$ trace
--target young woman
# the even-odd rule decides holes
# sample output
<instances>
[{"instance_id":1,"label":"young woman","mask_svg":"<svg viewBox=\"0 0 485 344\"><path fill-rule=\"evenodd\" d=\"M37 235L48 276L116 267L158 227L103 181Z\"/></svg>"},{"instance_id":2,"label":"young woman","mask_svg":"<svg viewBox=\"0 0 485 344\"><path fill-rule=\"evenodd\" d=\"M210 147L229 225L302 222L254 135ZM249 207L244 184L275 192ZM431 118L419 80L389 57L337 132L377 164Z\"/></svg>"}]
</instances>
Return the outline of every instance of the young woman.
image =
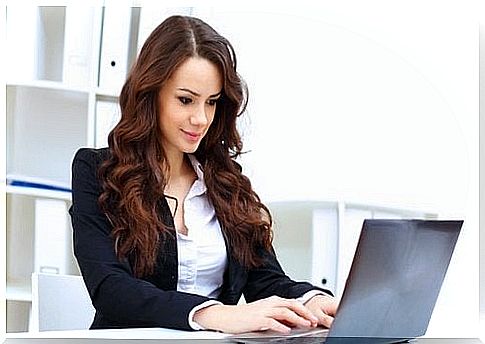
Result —
<instances>
[{"instance_id":1,"label":"young woman","mask_svg":"<svg viewBox=\"0 0 485 344\"><path fill-rule=\"evenodd\" d=\"M329 292L304 282L295 282L285 275L276 258L272 246L271 215L252 188L250 182L234 159L241 154L242 143L236 127L236 118L245 111L248 90L236 71L236 56L230 43L204 22L194 17L173 16L167 19L154 30L145 43L120 95L121 120L109 135L109 147L102 149L81 149L75 154L72 170L73 205L70 210L74 232L74 252L96 311L92 328L163 327L182 329L211 329L231 333L272 329L284 333L294 326L330 326L338 304ZM247 304L237 304L243 293Z\"/></svg>"}]
</instances>

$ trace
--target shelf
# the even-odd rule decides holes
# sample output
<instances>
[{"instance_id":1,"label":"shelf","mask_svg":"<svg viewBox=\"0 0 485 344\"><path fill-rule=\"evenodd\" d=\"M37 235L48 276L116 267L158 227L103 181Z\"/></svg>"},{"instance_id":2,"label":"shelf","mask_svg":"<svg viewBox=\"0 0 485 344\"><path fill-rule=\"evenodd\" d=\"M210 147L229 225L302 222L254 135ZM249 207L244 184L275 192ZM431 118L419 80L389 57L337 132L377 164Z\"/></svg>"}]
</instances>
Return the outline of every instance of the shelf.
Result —
<instances>
[{"instance_id":1,"label":"shelf","mask_svg":"<svg viewBox=\"0 0 485 344\"><path fill-rule=\"evenodd\" d=\"M6 294L6 299L10 301L15 301L32 302L32 295L31 282L28 280L14 280L12 281L7 281Z\"/></svg>"},{"instance_id":2,"label":"shelf","mask_svg":"<svg viewBox=\"0 0 485 344\"><path fill-rule=\"evenodd\" d=\"M385 203L364 199L344 199L335 197L323 198L319 199L315 198L294 198L290 199L286 198L276 197L269 199L265 199L264 202L269 205L281 206L285 204L295 206L306 206L316 208L325 208L331 206L341 205L347 208L366 210L371 210L374 212L378 212L397 213L401 216L410 217L416 216L430 219L437 218L439 213L439 210L431 206L422 205L402 204L397 202L393 203L389 201Z\"/></svg>"},{"instance_id":3,"label":"shelf","mask_svg":"<svg viewBox=\"0 0 485 344\"><path fill-rule=\"evenodd\" d=\"M50 190L35 188L17 186L7 185L6 190L7 194L11 194L24 195L42 198L48 198L59 199L67 201L71 201L72 199L71 193L69 192Z\"/></svg>"},{"instance_id":4,"label":"shelf","mask_svg":"<svg viewBox=\"0 0 485 344\"><path fill-rule=\"evenodd\" d=\"M65 91L83 93L89 94L90 89L81 87L75 87L61 82L55 81L43 80L21 81L19 80L7 81L7 87L25 87L40 88Z\"/></svg>"},{"instance_id":5,"label":"shelf","mask_svg":"<svg viewBox=\"0 0 485 344\"><path fill-rule=\"evenodd\" d=\"M111 98L109 99L117 100L119 96L119 94L117 94L113 91L108 89L99 88L98 86L95 91L97 96L100 97Z\"/></svg>"}]
</instances>

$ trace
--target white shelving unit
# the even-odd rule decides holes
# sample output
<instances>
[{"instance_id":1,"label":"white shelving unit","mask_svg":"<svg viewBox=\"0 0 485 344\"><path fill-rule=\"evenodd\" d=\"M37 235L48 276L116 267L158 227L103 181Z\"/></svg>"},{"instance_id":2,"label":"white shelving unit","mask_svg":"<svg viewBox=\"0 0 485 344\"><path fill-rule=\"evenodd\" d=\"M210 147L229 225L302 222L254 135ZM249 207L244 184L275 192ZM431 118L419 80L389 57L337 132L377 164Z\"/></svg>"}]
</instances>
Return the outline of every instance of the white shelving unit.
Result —
<instances>
[{"instance_id":1,"label":"white shelving unit","mask_svg":"<svg viewBox=\"0 0 485 344\"><path fill-rule=\"evenodd\" d=\"M116 103L116 93L109 89L99 92L98 81L104 1L93 1L91 6L67 6L42 7L8 4L7 9L7 118L7 178L13 175L18 180L41 179L55 186L70 187L70 165L75 151L81 146L94 146L96 126L96 101L100 98ZM28 331L31 296L31 274L37 269L45 269L38 261L50 258L57 266L51 267L53 272L61 266L65 274L80 275L72 253L72 230L66 212L71 203L71 193L43 188L7 185L7 229L6 233L7 251L6 288L7 310L7 332ZM44 214L51 204L56 205L58 213L50 211ZM136 13L125 3L127 10ZM123 19L131 23L131 17Z\"/></svg>"},{"instance_id":2,"label":"white shelving unit","mask_svg":"<svg viewBox=\"0 0 485 344\"><path fill-rule=\"evenodd\" d=\"M70 187L70 170L74 152L81 147L101 147L107 145L107 135L119 118L118 95L127 73L147 35L166 17L175 13L190 14L191 8L166 8L152 5L145 7L143 1L91 0L83 5L64 2L64 6L29 6L8 2L6 7L7 59L6 75L7 83L7 175L21 181L41 180L54 186ZM31 274L42 268L74 275L80 275L72 253L72 229L66 213L71 203L71 193L35 187L7 185L7 229L6 233L7 251L6 288L7 310L7 332L27 331L30 327ZM46 268L39 260L50 261ZM45 237L53 241L52 247L46 242ZM59 255L57 260L53 252Z\"/></svg>"},{"instance_id":3,"label":"white shelving unit","mask_svg":"<svg viewBox=\"0 0 485 344\"><path fill-rule=\"evenodd\" d=\"M7 300L25 302L31 302L32 298L32 291L31 284L29 280L10 280L7 286L6 294Z\"/></svg>"}]
</instances>

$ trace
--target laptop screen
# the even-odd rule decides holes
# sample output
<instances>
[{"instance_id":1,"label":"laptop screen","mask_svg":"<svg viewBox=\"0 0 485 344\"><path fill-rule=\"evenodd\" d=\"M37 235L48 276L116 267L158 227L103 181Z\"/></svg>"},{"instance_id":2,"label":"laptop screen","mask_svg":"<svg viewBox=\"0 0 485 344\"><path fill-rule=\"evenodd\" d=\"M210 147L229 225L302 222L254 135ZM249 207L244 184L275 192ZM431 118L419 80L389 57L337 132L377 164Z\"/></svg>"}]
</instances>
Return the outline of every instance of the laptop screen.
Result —
<instances>
[{"instance_id":1,"label":"laptop screen","mask_svg":"<svg viewBox=\"0 0 485 344\"><path fill-rule=\"evenodd\" d=\"M412 338L420 336L425 333L453 252L463 221L411 220L365 220L363 226L354 258L337 314L329 334L330 337L359 337Z\"/></svg>"}]
</instances>

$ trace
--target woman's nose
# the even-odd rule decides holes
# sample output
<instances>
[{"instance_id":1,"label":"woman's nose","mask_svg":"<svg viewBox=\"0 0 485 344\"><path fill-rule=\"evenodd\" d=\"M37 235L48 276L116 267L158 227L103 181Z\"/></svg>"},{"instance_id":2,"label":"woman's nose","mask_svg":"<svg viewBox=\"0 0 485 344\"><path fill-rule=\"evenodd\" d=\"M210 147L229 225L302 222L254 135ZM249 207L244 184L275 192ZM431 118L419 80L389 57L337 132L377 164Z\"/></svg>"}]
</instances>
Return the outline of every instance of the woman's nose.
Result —
<instances>
[{"instance_id":1,"label":"woman's nose","mask_svg":"<svg viewBox=\"0 0 485 344\"><path fill-rule=\"evenodd\" d=\"M205 111L205 109L202 105L202 107L198 107L196 111L193 112L190 118L190 123L193 125L202 126L207 124L207 115Z\"/></svg>"}]
</instances>

